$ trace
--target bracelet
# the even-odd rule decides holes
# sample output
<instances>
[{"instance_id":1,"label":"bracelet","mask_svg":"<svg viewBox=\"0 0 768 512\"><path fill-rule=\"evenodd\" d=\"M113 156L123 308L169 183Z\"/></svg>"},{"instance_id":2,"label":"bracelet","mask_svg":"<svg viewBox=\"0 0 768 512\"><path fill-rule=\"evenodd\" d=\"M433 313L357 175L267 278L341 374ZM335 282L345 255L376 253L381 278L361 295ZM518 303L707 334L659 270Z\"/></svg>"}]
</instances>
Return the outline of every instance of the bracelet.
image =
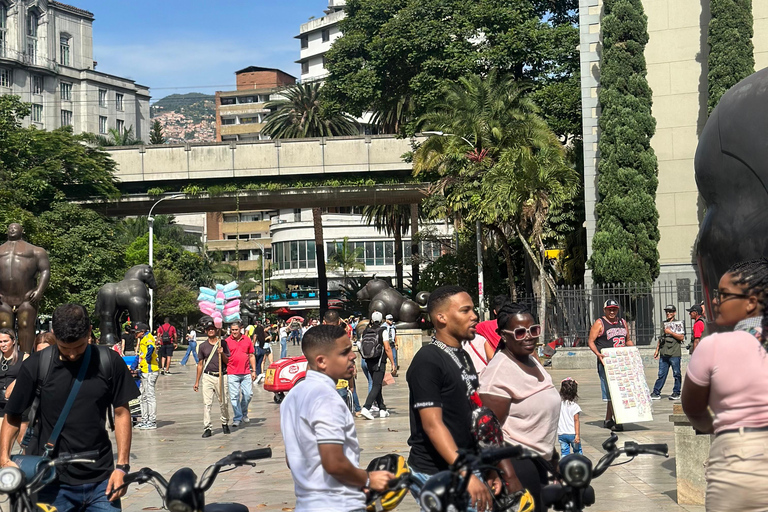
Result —
<instances>
[{"instance_id":1,"label":"bracelet","mask_svg":"<svg viewBox=\"0 0 768 512\"><path fill-rule=\"evenodd\" d=\"M370 475L366 470L366 473L367 477L366 482L363 488L369 488L370 484Z\"/></svg>"}]
</instances>

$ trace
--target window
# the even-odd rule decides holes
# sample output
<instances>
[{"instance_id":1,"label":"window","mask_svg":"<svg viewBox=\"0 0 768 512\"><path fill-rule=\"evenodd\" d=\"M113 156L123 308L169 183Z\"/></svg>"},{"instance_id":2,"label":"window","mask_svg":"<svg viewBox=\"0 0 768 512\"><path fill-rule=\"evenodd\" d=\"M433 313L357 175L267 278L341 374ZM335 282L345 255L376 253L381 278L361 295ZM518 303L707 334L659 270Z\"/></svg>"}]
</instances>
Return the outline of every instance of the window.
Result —
<instances>
[{"instance_id":1,"label":"window","mask_svg":"<svg viewBox=\"0 0 768 512\"><path fill-rule=\"evenodd\" d=\"M302 36L301 39L301 49L305 49L308 48L308 36Z\"/></svg>"},{"instance_id":2,"label":"window","mask_svg":"<svg viewBox=\"0 0 768 512\"><path fill-rule=\"evenodd\" d=\"M247 104L254 103L254 97L252 96L243 96L237 98L237 103L240 104Z\"/></svg>"},{"instance_id":3,"label":"window","mask_svg":"<svg viewBox=\"0 0 768 512\"><path fill-rule=\"evenodd\" d=\"M61 110L61 125L64 126L71 126L73 122L73 115L72 111L66 110Z\"/></svg>"},{"instance_id":4,"label":"window","mask_svg":"<svg viewBox=\"0 0 768 512\"><path fill-rule=\"evenodd\" d=\"M30 63L35 64L37 55L37 42L38 20L38 14L33 10L29 10L27 13L26 36L26 53Z\"/></svg>"},{"instance_id":5,"label":"window","mask_svg":"<svg viewBox=\"0 0 768 512\"><path fill-rule=\"evenodd\" d=\"M117 93L116 92L115 98L116 110L119 111L123 111L123 94Z\"/></svg>"},{"instance_id":6,"label":"window","mask_svg":"<svg viewBox=\"0 0 768 512\"><path fill-rule=\"evenodd\" d=\"M258 121L257 117L241 117L240 120L240 124L250 124L257 123Z\"/></svg>"},{"instance_id":7,"label":"window","mask_svg":"<svg viewBox=\"0 0 768 512\"><path fill-rule=\"evenodd\" d=\"M6 56L7 38L7 5L0 3L0 56Z\"/></svg>"},{"instance_id":8,"label":"window","mask_svg":"<svg viewBox=\"0 0 768 512\"><path fill-rule=\"evenodd\" d=\"M308 74L309 72L309 65L308 61L305 61L301 63L301 73L304 74Z\"/></svg>"},{"instance_id":9,"label":"window","mask_svg":"<svg viewBox=\"0 0 768 512\"><path fill-rule=\"evenodd\" d=\"M32 121L36 123L43 123L43 105L39 104L33 104L32 107L32 114L31 112Z\"/></svg>"},{"instance_id":10,"label":"window","mask_svg":"<svg viewBox=\"0 0 768 512\"><path fill-rule=\"evenodd\" d=\"M61 100L66 101L71 101L72 97L72 83L62 82L60 84L60 88Z\"/></svg>"},{"instance_id":11,"label":"window","mask_svg":"<svg viewBox=\"0 0 768 512\"><path fill-rule=\"evenodd\" d=\"M103 134L107 133L107 117L105 116L99 116L99 134Z\"/></svg>"},{"instance_id":12,"label":"window","mask_svg":"<svg viewBox=\"0 0 768 512\"><path fill-rule=\"evenodd\" d=\"M98 96L99 106L102 107L107 107L107 90L102 89L98 89Z\"/></svg>"},{"instance_id":13,"label":"window","mask_svg":"<svg viewBox=\"0 0 768 512\"><path fill-rule=\"evenodd\" d=\"M322 42L328 42L330 39L330 30L328 29L323 29L321 33L322 38Z\"/></svg>"},{"instance_id":14,"label":"window","mask_svg":"<svg viewBox=\"0 0 768 512\"><path fill-rule=\"evenodd\" d=\"M261 103L265 103L270 101L270 98L268 94L266 95L260 95L258 96L260 104Z\"/></svg>"},{"instance_id":15,"label":"window","mask_svg":"<svg viewBox=\"0 0 768 512\"><path fill-rule=\"evenodd\" d=\"M294 222L300 222L301 220L301 209L295 209L293 210L294 214Z\"/></svg>"},{"instance_id":16,"label":"window","mask_svg":"<svg viewBox=\"0 0 768 512\"><path fill-rule=\"evenodd\" d=\"M38 75L32 75L32 93L38 95L43 93L44 84L44 80L42 76Z\"/></svg>"},{"instance_id":17,"label":"window","mask_svg":"<svg viewBox=\"0 0 768 512\"><path fill-rule=\"evenodd\" d=\"M315 246L314 241L306 240L274 243L271 252L268 248L264 255L268 259L272 258L272 263L277 270L302 269L313 269L316 267Z\"/></svg>"},{"instance_id":18,"label":"window","mask_svg":"<svg viewBox=\"0 0 768 512\"><path fill-rule=\"evenodd\" d=\"M221 124L224 125L234 125L236 120L234 119L236 118L222 118L221 120Z\"/></svg>"},{"instance_id":19,"label":"window","mask_svg":"<svg viewBox=\"0 0 768 512\"><path fill-rule=\"evenodd\" d=\"M236 104L236 98L232 97L228 97L230 98L221 98L221 105L232 105Z\"/></svg>"},{"instance_id":20,"label":"window","mask_svg":"<svg viewBox=\"0 0 768 512\"><path fill-rule=\"evenodd\" d=\"M4 68L0 68L0 87L11 87L13 82L13 74L11 69Z\"/></svg>"},{"instance_id":21,"label":"window","mask_svg":"<svg viewBox=\"0 0 768 512\"><path fill-rule=\"evenodd\" d=\"M116 128L118 132L122 134L124 130L124 122L125 121L117 119L119 120L116 120Z\"/></svg>"},{"instance_id":22,"label":"window","mask_svg":"<svg viewBox=\"0 0 768 512\"><path fill-rule=\"evenodd\" d=\"M322 66L325 70L327 67L327 60L325 55L323 55L322 58Z\"/></svg>"},{"instance_id":23,"label":"window","mask_svg":"<svg viewBox=\"0 0 768 512\"><path fill-rule=\"evenodd\" d=\"M60 64L66 66L70 66L70 41L71 37L69 35L63 34L60 37Z\"/></svg>"}]
</instances>

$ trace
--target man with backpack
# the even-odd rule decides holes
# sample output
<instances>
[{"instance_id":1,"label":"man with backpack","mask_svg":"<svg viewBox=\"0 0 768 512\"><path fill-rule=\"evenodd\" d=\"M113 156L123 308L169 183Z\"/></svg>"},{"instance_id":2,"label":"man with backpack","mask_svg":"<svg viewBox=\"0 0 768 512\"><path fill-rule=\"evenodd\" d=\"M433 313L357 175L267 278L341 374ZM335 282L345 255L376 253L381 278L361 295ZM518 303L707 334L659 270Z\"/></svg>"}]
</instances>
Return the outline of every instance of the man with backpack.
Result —
<instances>
[{"instance_id":1,"label":"man with backpack","mask_svg":"<svg viewBox=\"0 0 768 512\"><path fill-rule=\"evenodd\" d=\"M161 342L160 350L161 362L161 375L170 374L169 369L173 352L177 345L177 330L171 325L168 317L164 317L164 323L157 329L158 336Z\"/></svg>"},{"instance_id":2,"label":"man with backpack","mask_svg":"<svg viewBox=\"0 0 768 512\"><path fill-rule=\"evenodd\" d=\"M130 471L129 463L132 434L129 402L140 395L126 364L114 350L89 344L91 329L89 317L84 307L78 304L64 304L54 311L52 321L56 344L33 354L23 362L14 391L5 408L5 419L0 430L0 467L14 465L10 457L11 448L18 435L22 413L31 407L29 431L34 429L36 433L28 447L27 453L55 458L62 454L95 450L99 453L94 464L72 464L57 469L57 479L38 493L38 502L49 504L60 511L99 512L120 510L119 498L126 494L124 489L110 496L110 492L123 484L124 475ZM113 454L112 445L106 428L108 411L113 407L117 458Z\"/></svg>"},{"instance_id":3,"label":"man with backpack","mask_svg":"<svg viewBox=\"0 0 768 512\"><path fill-rule=\"evenodd\" d=\"M383 380L386 372L386 357L391 363L393 370L393 375L397 373L390 345L384 342L383 332L385 329L382 325L383 317L382 313L376 311L372 313L370 323L361 336L360 349L361 356L365 359L368 370L371 374L372 388L367 397L365 404L360 412L363 417L370 420L375 419L370 410L375 400L378 405L380 418L385 418L390 415L385 406L382 395Z\"/></svg>"}]
</instances>

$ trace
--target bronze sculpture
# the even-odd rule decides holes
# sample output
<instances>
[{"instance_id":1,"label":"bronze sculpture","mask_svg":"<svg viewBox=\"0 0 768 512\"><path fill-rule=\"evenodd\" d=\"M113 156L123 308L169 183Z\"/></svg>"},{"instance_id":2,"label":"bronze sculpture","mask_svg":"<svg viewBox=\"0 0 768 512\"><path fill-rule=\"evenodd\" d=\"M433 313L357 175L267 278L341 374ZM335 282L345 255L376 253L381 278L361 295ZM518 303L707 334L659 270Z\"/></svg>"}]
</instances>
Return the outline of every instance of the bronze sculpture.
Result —
<instances>
[{"instance_id":1,"label":"bronze sculpture","mask_svg":"<svg viewBox=\"0 0 768 512\"><path fill-rule=\"evenodd\" d=\"M695 170L697 187L706 204L706 213L700 225L696 251L700 273L706 295L707 311L711 311L712 290L716 288L720 278L733 263L768 256L768 216L765 212L768 204L768 144L764 141L768 128L768 67L744 79L725 93L709 118L701 134L695 157Z\"/></svg>"},{"instance_id":2,"label":"bronze sculpture","mask_svg":"<svg viewBox=\"0 0 768 512\"><path fill-rule=\"evenodd\" d=\"M126 272L123 280L117 283L107 283L102 286L97 295L96 308L96 313L100 318L100 327L101 331L100 342L111 345L120 342L120 331L119 318L123 312L128 311L132 324L136 326L137 322L148 323L150 294L147 287L155 289L156 283L152 268L148 265L143 264L134 266Z\"/></svg>"},{"instance_id":3,"label":"bronze sculpture","mask_svg":"<svg viewBox=\"0 0 768 512\"><path fill-rule=\"evenodd\" d=\"M16 329L21 350L28 353L33 352L38 306L50 280L50 265L47 251L23 240L23 227L17 223L13 223L8 226L8 237L6 242L0 246L0 327Z\"/></svg>"},{"instance_id":4,"label":"bronze sculpture","mask_svg":"<svg viewBox=\"0 0 768 512\"><path fill-rule=\"evenodd\" d=\"M416 296L416 301L405 297L387 282L381 279L371 279L357 294L357 298L361 300L370 300L369 309L369 315L375 311L379 311L385 316L389 314L393 315L398 328L418 328L420 318L429 297L429 292L419 292Z\"/></svg>"}]
</instances>

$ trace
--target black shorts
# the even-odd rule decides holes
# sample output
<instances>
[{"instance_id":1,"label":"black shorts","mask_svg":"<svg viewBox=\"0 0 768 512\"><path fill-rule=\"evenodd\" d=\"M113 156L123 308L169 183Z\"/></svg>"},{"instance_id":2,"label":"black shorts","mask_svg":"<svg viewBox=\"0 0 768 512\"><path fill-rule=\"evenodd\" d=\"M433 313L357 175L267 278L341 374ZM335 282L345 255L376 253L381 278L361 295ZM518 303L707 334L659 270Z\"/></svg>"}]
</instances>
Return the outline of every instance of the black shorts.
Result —
<instances>
[{"instance_id":1,"label":"black shorts","mask_svg":"<svg viewBox=\"0 0 768 512\"><path fill-rule=\"evenodd\" d=\"M172 357L174 349L174 348L173 344L169 344L167 345L161 345L160 350L159 352L161 357Z\"/></svg>"}]
</instances>

